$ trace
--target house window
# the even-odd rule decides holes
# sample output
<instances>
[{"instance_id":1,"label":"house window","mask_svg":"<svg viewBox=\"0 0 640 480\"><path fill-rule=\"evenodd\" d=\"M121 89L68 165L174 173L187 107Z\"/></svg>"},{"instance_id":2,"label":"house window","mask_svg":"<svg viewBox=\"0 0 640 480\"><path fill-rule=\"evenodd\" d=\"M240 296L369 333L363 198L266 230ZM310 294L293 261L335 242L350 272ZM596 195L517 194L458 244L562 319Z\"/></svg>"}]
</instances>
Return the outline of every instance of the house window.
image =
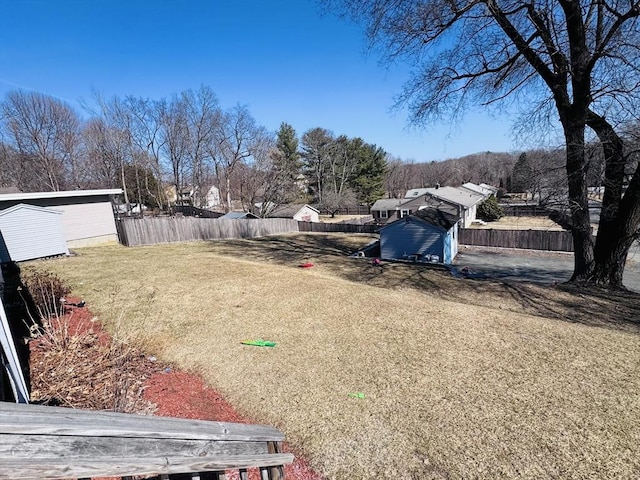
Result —
<instances>
[{"instance_id":1,"label":"house window","mask_svg":"<svg viewBox=\"0 0 640 480\"><path fill-rule=\"evenodd\" d=\"M409 215L410 215L411 211L409 210L401 210L401 218L403 218Z\"/></svg>"},{"instance_id":2,"label":"house window","mask_svg":"<svg viewBox=\"0 0 640 480\"><path fill-rule=\"evenodd\" d=\"M382 218L386 218L384 219L388 218L388 212L386 211L380 211L379 213L379 217Z\"/></svg>"}]
</instances>

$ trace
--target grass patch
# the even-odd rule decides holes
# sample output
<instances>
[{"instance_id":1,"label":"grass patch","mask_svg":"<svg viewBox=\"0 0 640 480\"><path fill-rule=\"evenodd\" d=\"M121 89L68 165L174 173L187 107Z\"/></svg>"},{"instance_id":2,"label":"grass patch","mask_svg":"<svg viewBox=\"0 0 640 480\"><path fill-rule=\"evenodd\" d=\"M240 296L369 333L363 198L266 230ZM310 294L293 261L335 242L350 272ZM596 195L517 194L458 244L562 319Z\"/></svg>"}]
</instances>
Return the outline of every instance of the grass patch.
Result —
<instances>
[{"instance_id":1,"label":"grass patch","mask_svg":"<svg viewBox=\"0 0 640 480\"><path fill-rule=\"evenodd\" d=\"M587 293L538 286L467 281L416 265L387 264L382 273L367 262L345 256L373 239L365 235L307 235L272 236L264 239L176 244L134 248L115 246L81 249L76 257L38 263L63 277L100 317L114 336L140 343L163 359L199 373L251 418L281 427L290 441L310 457L312 465L331 478L635 478L640 472L640 338L637 323L640 296L611 297L603 292ZM276 341L276 348L243 347L239 341L258 338ZM298 263L314 262L312 269L299 269ZM364 392L365 398L350 398L351 392Z\"/></svg>"}]
</instances>

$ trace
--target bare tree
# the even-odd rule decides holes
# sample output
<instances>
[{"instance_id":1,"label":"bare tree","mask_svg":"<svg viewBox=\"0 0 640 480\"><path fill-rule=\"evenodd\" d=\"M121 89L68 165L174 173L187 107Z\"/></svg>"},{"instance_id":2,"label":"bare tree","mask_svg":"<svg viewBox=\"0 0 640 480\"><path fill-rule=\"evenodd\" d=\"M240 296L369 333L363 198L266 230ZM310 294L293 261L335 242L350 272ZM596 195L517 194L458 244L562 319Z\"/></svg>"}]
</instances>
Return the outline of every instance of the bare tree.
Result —
<instances>
[{"instance_id":1,"label":"bare tree","mask_svg":"<svg viewBox=\"0 0 640 480\"><path fill-rule=\"evenodd\" d=\"M121 186L121 169L126 162L125 155L126 135L112 127L108 126L103 118L96 117L91 119L86 123L83 134L84 142L86 146L86 151L87 159L90 165L92 186L116 187Z\"/></svg>"},{"instance_id":2,"label":"bare tree","mask_svg":"<svg viewBox=\"0 0 640 480\"><path fill-rule=\"evenodd\" d=\"M276 145L273 135L264 128L257 128L249 145L250 157L248 162L242 163L239 167L240 179L240 196L245 210L260 216L267 216L275 205L279 202L279 193L280 189L278 172L274 166L274 159L276 150ZM255 204L261 202L263 208L257 209Z\"/></svg>"},{"instance_id":3,"label":"bare tree","mask_svg":"<svg viewBox=\"0 0 640 480\"><path fill-rule=\"evenodd\" d=\"M80 120L78 114L67 104L53 97L39 93L17 90L8 93L1 105L3 126L16 149L24 162L33 162L36 166L31 170L36 177L34 184L39 189L56 191L71 186L77 187L80 176L78 169L78 150L80 146Z\"/></svg>"},{"instance_id":4,"label":"bare tree","mask_svg":"<svg viewBox=\"0 0 640 480\"><path fill-rule=\"evenodd\" d=\"M163 100L156 102L157 119L159 124L158 136L161 140L161 150L170 165L174 187L178 196L185 186L185 176L189 181L191 177L190 165L188 161L189 135L186 107L185 103L178 97L174 96L170 102Z\"/></svg>"},{"instance_id":5,"label":"bare tree","mask_svg":"<svg viewBox=\"0 0 640 480\"><path fill-rule=\"evenodd\" d=\"M409 59L417 72L401 96L401 102L409 106L414 123L425 124L445 113L460 114L466 104L500 105L506 99L532 105L537 119L551 120L558 118L565 145L568 196L572 219L575 259L572 280L621 287L626 257L640 222L640 170L636 169L625 192L623 186L627 158L620 127L631 120L637 120L640 92L640 1L634 0L324 0L327 5L367 23L369 38L383 47L387 60ZM588 161L585 151L585 134L587 127L595 133L603 149L605 161L605 190L597 239L594 247L589 219L586 176Z\"/></svg>"},{"instance_id":6,"label":"bare tree","mask_svg":"<svg viewBox=\"0 0 640 480\"><path fill-rule=\"evenodd\" d=\"M216 164L217 169L224 174L227 206L228 211L232 209L231 179L238 165L250 158L252 154L251 149L252 143L259 129L246 106L237 105L222 115L220 123L217 127L215 134L215 142L210 149L210 154Z\"/></svg>"},{"instance_id":7,"label":"bare tree","mask_svg":"<svg viewBox=\"0 0 640 480\"><path fill-rule=\"evenodd\" d=\"M215 142L215 133L220 126L222 114L216 95L210 87L202 86L197 91L187 90L180 95L185 107L189 144L187 154L190 163L191 177L190 181L195 191L194 203L199 206L204 202L205 187L213 185L212 160L210 153Z\"/></svg>"}]
</instances>

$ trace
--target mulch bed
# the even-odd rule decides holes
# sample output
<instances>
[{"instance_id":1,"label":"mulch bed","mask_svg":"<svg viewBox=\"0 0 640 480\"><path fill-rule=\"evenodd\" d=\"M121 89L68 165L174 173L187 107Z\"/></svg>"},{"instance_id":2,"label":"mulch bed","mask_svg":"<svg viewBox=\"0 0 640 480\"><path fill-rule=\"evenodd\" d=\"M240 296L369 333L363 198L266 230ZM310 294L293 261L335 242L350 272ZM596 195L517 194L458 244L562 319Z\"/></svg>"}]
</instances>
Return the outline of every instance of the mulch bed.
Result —
<instances>
[{"instance_id":1,"label":"mulch bed","mask_svg":"<svg viewBox=\"0 0 640 480\"><path fill-rule=\"evenodd\" d=\"M31 378L31 395L34 402L86 409L120 411L182 418L239 423L259 423L243 416L215 390L204 383L200 377L164 364L132 347L115 344L89 309L70 305L79 299L67 298L64 315L47 321L40 336L35 337L29 342ZM291 480L320 480L324 478L312 469L304 458L297 454L285 443L282 450L294 453L295 459L293 464L285 466L285 477ZM257 478L257 470L250 472L252 477Z\"/></svg>"}]
</instances>

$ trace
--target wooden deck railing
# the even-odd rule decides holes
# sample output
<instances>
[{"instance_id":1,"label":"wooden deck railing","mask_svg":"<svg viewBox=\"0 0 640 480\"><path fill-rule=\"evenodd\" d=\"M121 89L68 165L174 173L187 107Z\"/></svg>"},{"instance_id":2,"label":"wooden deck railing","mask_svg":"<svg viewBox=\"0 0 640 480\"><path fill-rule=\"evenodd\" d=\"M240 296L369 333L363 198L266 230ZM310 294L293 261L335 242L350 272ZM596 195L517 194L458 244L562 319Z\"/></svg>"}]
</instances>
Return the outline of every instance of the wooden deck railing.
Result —
<instances>
[{"instance_id":1,"label":"wooden deck railing","mask_svg":"<svg viewBox=\"0 0 640 480\"><path fill-rule=\"evenodd\" d=\"M262 480L284 479L283 465L293 462L293 454L282 453L281 446L284 436L279 430L268 426L216 422L69 409L65 408L0 402L0 479L66 479L70 478L155 476L166 480L177 474L187 474L191 479L210 478L223 479L225 470L239 470L241 480L248 479L247 468L259 468Z\"/></svg>"}]
</instances>

